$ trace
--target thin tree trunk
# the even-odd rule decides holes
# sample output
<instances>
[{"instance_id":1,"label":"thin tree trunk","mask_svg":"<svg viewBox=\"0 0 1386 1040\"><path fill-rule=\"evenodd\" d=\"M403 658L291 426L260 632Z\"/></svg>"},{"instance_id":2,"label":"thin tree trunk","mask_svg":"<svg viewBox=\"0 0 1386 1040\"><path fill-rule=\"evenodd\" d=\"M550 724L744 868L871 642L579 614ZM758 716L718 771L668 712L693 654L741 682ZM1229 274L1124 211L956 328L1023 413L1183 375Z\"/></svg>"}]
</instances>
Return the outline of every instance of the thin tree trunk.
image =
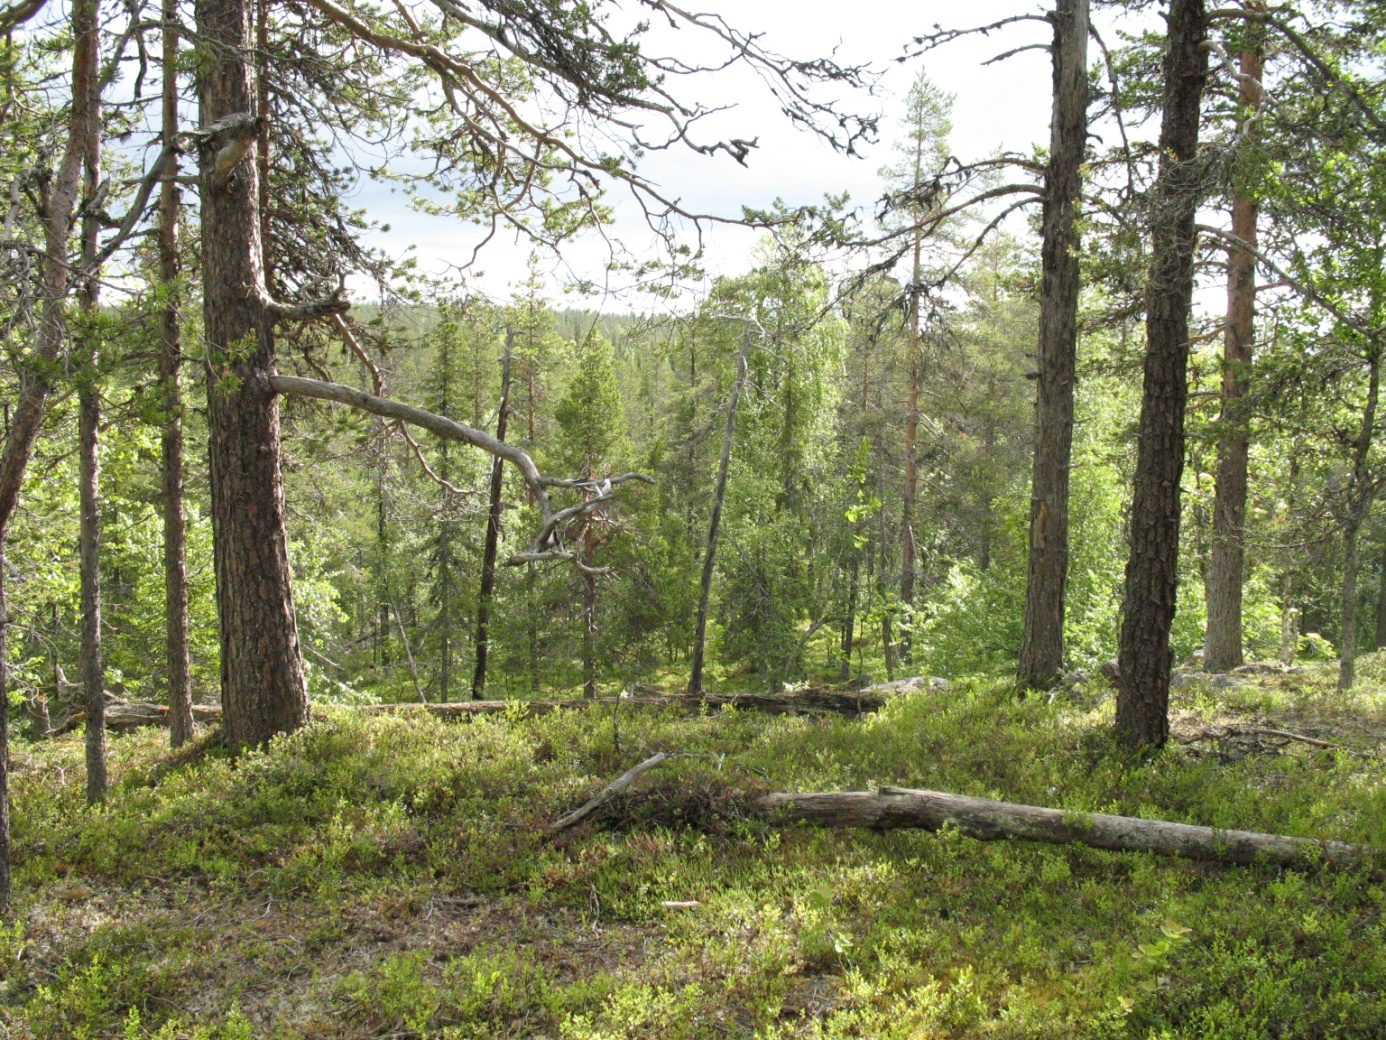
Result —
<instances>
[{"instance_id":1,"label":"thin tree trunk","mask_svg":"<svg viewBox=\"0 0 1386 1040\"><path fill-rule=\"evenodd\" d=\"M1360 564L1359 536L1363 517L1355 514L1344 531L1344 569L1341 589L1340 610L1340 652L1338 688L1343 691L1350 690L1355 683L1355 666L1357 635L1357 622L1358 580Z\"/></svg>"},{"instance_id":2,"label":"thin tree trunk","mask_svg":"<svg viewBox=\"0 0 1386 1040\"><path fill-rule=\"evenodd\" d=\"M596 612L597 598L596 575L589 570L583 570L584 594L583 660L583 673L584 679L583 694L585 698L595 698L597 694L596 681ZM590 569L595 546L595 540L589 527L584 533L584 560Z\"/></svg>"},{"instance_id":3,"label":"thin tree trunk","mask_svg":"<svg viewBox=\"0 0 1386 1040\"><path fill-rule=\"evenodd\" d=\"M186 557L186 531L183 485L183 432L182 427L180 302L178 296L178 225L181 202L177 181L178 159L175 152L160 192L158 211L159 274L163 303L160 319L160 378L164 415L161 448L166 620L166 648L171 747L177 748L192 738L194 732L191 694ZM166 147L174 145L178 131L178 12L176 0L163 0L163 28L162 138Z\"/></svg>"},{"instance_id":4,"label":"thin tree trunk","mask_svg":"<svg viewBox=\"0 0 1386 1040\"><path fill-rule=\"evenodd\" d=\"M538 694L540 690L537 626L536 582L537 576L536 565L530 561L526 566L526 627L528 658L529 686L531 694Z\"/></svg>"},{"instance_id":5,"label":"thin tree trunk","mask_svg":"<svg viewBox=\"0 0 1386 1040\"><path fill-rule=\"evenodd\" d=\"M1340 664L1338 688L1343 691L1351 689L1354 683L1357 634L1357 582L1360 565L1359 536L1375 495L1369 470L1369 458L1374 439L1380 384L1380 348L1372 343L1368 361L1368 389L1362 415L1362 423L1354 450L1352 490L1354 498L1344 533L1345 557L1340 610Z\"/></svg>"},{"instance_id":6,"label":"thin tree trunk","mask_svg":"<svg viewBox=\"0 0 1386 1040\"><path fill-rule=\"evenodd\" d=\"M1063 663L1063 635L1068 559L1069 494L1076 371L1077 315L1079 295L1079 238L1076 226L1082 186L1081 168L1086 150L1088 0L1058 0L1053 15L1053 99L1050 157L1046 178L1041 254L1042 286L1026 601L1017 677L1024 687L1045 688L1059 679Z\"/></svg>"},{"instance_id":7,"label":"thin tree trunk","mask_svg":"<svg viewBox=\"0 0 1386 1040\"><path fill-rule=\"evenodd\" d=\"M1374 645L1377 650L1386 649L1386 544L1384 542L1379 571L1379 586L1376 619L1376 625Z\"/></svg>"},{"instance_id":8,"label":"thin tree trunk","mask_svg":"<svg viewBox=\"0 0 1386 1040\"><path fill-rule=\"evenodd\" d=\"M845 680L851 677L851 658L854 646L855 625L858 595L860 562L858 553L854 551L850 569L848 596L844 621L842 629L840 677Z\"/></svg>"},{"instance_id":9,"label":"thin tree trunk","mask_svg":"<svg viewBox=\"0 0 1386 1040\"><path fill-rule=\"evenodd\" d=\"M995 525L994 506L994 497L989 486L985 482L994 470L996 435L995 419L988 417L984 423L983 438L984 456L988 477L984 478L981 515L981 525L979 551L979 569L985 571L990 569L992 561L992 551L993 529ZM994 381L990 381L988 387L988 396L995 400L996 390Z\"/></svg>"},{"instance_id":10,"label":"thin tree trunk","mask_svg":"<svg viewBox=\"0 0 1386 1040\"><path fill-rule=\"evenodd\" d=\"M101 640L101 605L99 560L100 526L98 438L100 408L96 386L83 386L79 394L79 431L81 635L80 670L85 710L86 792L88 803L95 804L103 800L107 789L104 675Z\"/></svg>"},{"instance_id":11,"label":"thin tree trunk","mask_svg":"<svg viewBox=\"0 0 1386 1040\"><path fill-rule=\"evenodd\" d=\"M410 671L411 679L420 703L427 703L427 699L420 681L418 669L406 631L403 615L397 608L393 610L398 631L406 654L406 658Z\"/></svg>"},{"instance_id":12,"label":"thin tree trunk","mask_svg":"<svg viewBox=\"0 0 1386 1040\"><path fill-rule=\"evenodd\" d=\"M388 668L391 662L389 645L390 609L391 592L389 578L388 509L388 450L387 446L388 430L384 421L378 423L376 502L377 519L376 536L376 586L378 622L377 643L378 660L382 668Z\"/></svg>"},{"instance_id":13,"label":"thin tree trunk","mask_svg":"<svg viewBox=\"0 0 1386 1040\"><path fill-rule=\"evenodd\" d=\"M1205 668L1215 672L1226 672L1243 664L1242 605L1244 578L1244 533L1248 479L1249 434L1245 400L1249 391L1255 312L1258 201L1243 189L1234 194L1232 206L1232 234L1249 247L1234 245L1228 251L1228 295L1222 392L1222 422L1226 434L1219 440L1214 515L1207 583L1207 625L1205 639ZM1239 106L1241 118L1250 120L1260 103L1262 62L1258 40L1243 51L1240 58L1241 80Z\"/></svg>"},{"instance_id":14,"label":"thin tree trunk","mask_svg":"<svg viewBox=\"0 0 1386 1040\"><path fill-rule=\"evenodd\" d=\"M42 299L33 357L29 364L19 364L15 407L0 456L0 911L11 906L11 892L8 765L9 759L9 717L8 620L5 579L5 543L33 446L51 394L51 375L68 340L66 304L70 286L69 245L87 140L100 130L88 105L72 104L63 154L42 214L44 253L40 264ZM73 39L73 98L90 96L95 87L99 60L96 0L75 0L72 9Z\"/></svg>"},{"instance_id":15,"label":"thin tree trunk","mask_svg":"<svg viewBox=\"0 0 1386 1040\"><path fill-rule=\"evenodd\" d=\"M687 689L688 695L699 695L702 691L706 634L711 589L721 517L727 487L729 467L735 432L736 414L748 371L748 356L751 340L751 324L746 322L743 328L742 344L737 356L737 372L728 404L717 477L702 568L699 604L695 628L689 683Z\"/></svg>"},{"instance_id":16,"label":"thin tree trunk","mask_svg":"<svg viewBox=\"0 0 1386 1040\"><path fill-rule=\"evenodd\" d=\"M1147 312L1147 341L1138 452L1130 526L1130 555L1127 566L1120 645L1116 729L1126 743L1139 746L1162 746L1168 735L1168 699L1171 657L1169 638L1176 605L1180 515L1180 482L1184 460L1184 419L1187 397L1188 324L1193 284L1195 218L1200 192L1196 156L1203 87L1207 76L1206 24L1203 0L1171 0L1168 18L1159 178L1152 205L1152 254Z\"/></svg>"},{"instance_id":17,"label":"thin tree trunk","mask_svg":"<svg viewBox=\"0 0 1386 1040\"><path fill-rule=\"evenodd\" d=\"M495 583L496 562L502 519L503 459L496 457L492 461L488 518L484 548L478 604L475 669L472 686L472 699L482 699L486 682L487 659L489 647L489 618ZM511 379L513 332L507 331L502 368L502 377L496 439L501 442L505 441L509 408L508 399Z\"/></svg>"},{"instance_id":18,"label":"thin tree trunk","mask_svg":"<svg viewBox=\"0 0 1386 1040\"><path fill-rule=\"evenodd\" d=\"M256 125L238 124L215 135L200 147L202 248L213 529L220 629L222 699L227 742L233 747L261 745L278 733L293 731L308 722L308 700L294 608L285 528L278 403L268 380L274 369L274 320L265 291L259 210L259 172L254 157L217 171L217 155L236 143L253 152ZM251 113L255 100L250 3L246 0L197 0L195 7L202 59L197 68L201 126L208 127L229 116Z\"/></svg>"},{"instance_id":19,"label":"thin tree trunk","mask_svg":"<svg viewBox=\"0 0 1386 1040\"><path fill-rule=\"evenodd\" d=\"M9 765L9 698L8 635L9 637L6 567L3 538L0 538L0 909L8 910L11 904L12 892L10 841ZM6 443L8 457L10 445Z\"/></svg>"},{"instance_id":20,"label":"thin tree trunk","mask_svg":"<svg viewBox=\"0 0 1386 1040\"><path fill-rule=\"evenodd\" d=\"M80 305L86 326L85 372L79 374L79 464L81 627L80 669L85 707L86 794L89 805L103 801L107 790L104 675L101 620L99 457L101 344L98 330L99 284L96 260L100 222L90 206L81 221L81 264ZM87 137L84 160L83 199L94 203L101 185L101 134L95 131ZM94 67L83 94L74 91L72 104L86 106L95 125L101 125L100 80ZM99 4L93 9L91 31L99 34ZM99 60L99 35L90 52L93 64Z\"/></svg>"}]
</instances>

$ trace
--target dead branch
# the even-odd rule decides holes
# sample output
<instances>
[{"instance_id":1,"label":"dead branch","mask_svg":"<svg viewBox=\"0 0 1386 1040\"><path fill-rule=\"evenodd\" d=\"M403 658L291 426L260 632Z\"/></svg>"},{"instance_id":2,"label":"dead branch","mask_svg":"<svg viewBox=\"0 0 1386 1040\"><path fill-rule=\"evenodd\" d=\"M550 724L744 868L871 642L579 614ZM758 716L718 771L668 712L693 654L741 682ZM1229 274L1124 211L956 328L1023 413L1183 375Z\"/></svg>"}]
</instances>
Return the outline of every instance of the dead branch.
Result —
<instances>
[{"instance_id":1,"label":"dead branch","mask_svg":"<svg viewBox=\"0 0 1386 1040\"><path fill-rule=\"evenodd\" d=\"M555 559L574 560L574 554L564 546L564 534L569 526L614 499L613 487L634 480L653 484L653 479L643 474L630 473L614 478L559 480L543 476L528 453L485 432L404 403L376 396L346 385L294 376L272 375L270 385L278 393L324 400L348 405L369 413L419 426L443 438L469 444L509 462L519 470L540 510L541 524L530 548L506 561L508 565ZM555 511L548 493L550 487L593 489L597 495L582 503Z\"/></svg>"},{"instance_id":2,"label":"dead branch","mask_svg":"<svg viewBox=\"0 0 1386 1040\"><path fill-rule=\"evenodd\" d=\"M616 780L604 787L592 798L579 808L555 821L547 828L548 834L555 834L575 825L630 786L640 775L664 762L669 756L663 752L659 752L633 767Z\"/></svg>"},{"instance_id":3,"label":"dead branch","mask_svg":"<svg viewBox=\"0 0 1386 1040\"><path fill-rule=\"evenodd\" d=\"M1182 743L1192 743L1205 740L1218 739L1235 736L1267 736L1294 741L1321 748L1341 749L1344 745L1288 731L1258 727L1213 727L1199 730L1182 739Z\"/></svg>"}]
</instances>

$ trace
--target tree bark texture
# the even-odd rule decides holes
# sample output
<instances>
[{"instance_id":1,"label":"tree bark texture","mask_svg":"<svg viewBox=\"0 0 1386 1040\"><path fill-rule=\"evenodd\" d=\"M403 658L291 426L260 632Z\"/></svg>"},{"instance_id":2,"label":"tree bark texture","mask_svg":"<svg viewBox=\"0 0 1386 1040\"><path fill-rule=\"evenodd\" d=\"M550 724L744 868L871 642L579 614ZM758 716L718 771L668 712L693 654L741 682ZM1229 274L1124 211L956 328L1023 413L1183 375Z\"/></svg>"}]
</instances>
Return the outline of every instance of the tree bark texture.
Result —
<instances>
[{"instance_id":1,"label":"tree bark texture","mask_svg":"<svg viewBox=\"0 0 1386 1040\"><path fill-rule=\"evenodd\" d=\"M1075 843L1103 849L1152 852L1157 854L1235 864L1269 863L1304 869L1323 863L1367 863L1381 856L1379 850L1348 844L1095 813L1078 813L934 791L884 787L877 791L813 793L775 793L763 797L755 804L777 822L803 822L823 826L882 829L915 828L936 831L950 824L969 837L981 840L1023 839L1057 843Z\"/></svg>"},{"instance_id":2,"label":"tree bark texture","mask_svg":"<svg viewBox=\"0 0 1386 1040\"><path fill-rule=\"evenodd\" d=\"M1028 688L1045 688L1057 682L1063 666L1063 633L1068 562L1069 483L1073 427L1079 285L1079 241L1076 226L1082 186L1081 168L1086 150L1088 0L1059 0L1053 13L1053 101L1050 154L1046 177L1041 253L1042 283L1026 605L1017 679Z\"/></svg>"},{"instance_id":3,"label":"tree bark texture","mask_svg":"<svg viewBox=\"0 0 1386 1040\"><path fill-rule=\"evenodd\" d=\"M748 372L748 356L751 340L751 327L749 321L744 325L742 343L737 356L737 370L728 404L715 487L701 574L699 607L697 613L687 694L695 696L701 693L711 586L715 567L715 558L728 479L730 459L734 441L737 410Z\"/></svg>"},{"instance_id":4,"label":"tree bark texture","mask_svg":"<svg viewBox=\"0 0 1386 1040\"><path fill-rule=\"evenodd\" d=\"M96 258L100 223L93 206L84 205L80 231L81 245L79 300L88 341L83 351L85 371L79 372L79 569L81 612L80 670L87 720L85 731L86 795L89 804L101 803L106 793L105 679L102 646L100 550L101 518L99 490L100 368L102 353L98 328L99 284ZM86 137L83 161L83 201L94 202L101 186L101 133L97 129ZM72 104L85 106L97 128L101 121L101 96L99 70L92 66L81 95L74 89ZM92 9L92 32L99 32L99 4ZM87 59L94 64L99 60L99 36Z\"/></svg>"},{"instance_id":5,"label":"tree bark texture","mask_svg":"<svg viewBox=\"0 0 1386 1040\"><path fill-rule=\"evenodd\" d=\"M80 538L79 557L81 612L80 672L85 712L86 795L90 805L103 801L107 789L104 673L101 642L100 527L98 435L100 414L98 391L94 385L86 385L79 392L79 466Z\"/></svg>"},{"instance_id":6,"label":"tree bark texture","mask_svg":"<svg viewBox=\"0 0 1386 1040\"><path fill-rule=\"evenodd\" d=\"M264 286L253 125L212 135L200 148L202 248L214 553L220 630L222 700L227 742L234 747L261 745L276 734L296 730L308 720L308 701L292 596L285 532L278 406L270 381L274 362L274 323ZM244 0L197 0L198 86L201 124L207 128L228 116L251 113L254 98L250 5ZM231 147L238 146L242 160L226 167Z\"/></svg>"},{"instance_id":7,"label":"tree bark texture","mask_svg":"<svg viewBox=\"0 0 1386 1040\"><path fill-rule=\"evenodd\" d=\"M1162 746L1168 736L1168 700L1171 658L1169 639L1176 604L1180 516L1180 482L1184 460L1184 420L1187 397L1188 322L1193 283L1195 216L1201 191L1196 159L1202 93L1207 76L1206 24L1203 0L1171 0L1167 22L1160 170L1152 204L1152 253L1146 327L1147 340L1138 451L1130 525L1130 540L1119 647L1119 680L1116 726L1121 737L1131 745Z\"/></svg>"},{"instance_id":8,"label":"tree bark texture","mask_svg":"<svg viewBox=\"0 0 1386 1040\"><path fill-rule=\"evenodd\" d=\"M485 690L489 637L489 618L495 583L497 554L503 514L502 494L503 486L503 459L497 455L492 461L490 478L488 519L484 546L478 602L475 668L472 686L472 699L481 699ZM513 333L507 332L503 365L496 438L500 443L505 441L509 408L508 402L512 364Z\"/></svg>"},{"instance_id":9,"label":"tree bark texture","mask_svg":"<svg viewBox=\"0 0 1386 1040\"><path fill-rule=\"evenodd\" d=\"M1228 299L1224 348L1221 421L1225 432L1219 442L1212 537L1207 579L1207 624L1205 640L1205 667L1211 672L1226 672L1243 664L1242 621L1245 546L1244 535L1248 478L1249 434L1245 401L1250 388L1255 311L1258 202L1248 191L1239 189L1232 201L1232 235L1248 246L1232 245L1228 252ZM1249 46L1240 56L1239 110L1243 119L1250 119L1260 104L1262 60L1257 46Z\"/></svg>"},{"instance_id":10,"label":"tree bark texture","mask_svg":"<svg viewBox=\"0 0 1386 1040\"><path fill-rule=\"evenodd\" d=\"M176 749L193 737L186 559L186 528L183 485L183 444L181 380L181 347L178 240L181 199L177 181L178 159L175 153L160 191L158 206L158 256L161 293L159 378L162 395L164 423L161 440L163 563L165 580L167 700L170 711L170 744ZM178 14L176 0L163 0L163 31L162 138L166 148L175 144L178 131Z\"/></svg>"}]
</instances>

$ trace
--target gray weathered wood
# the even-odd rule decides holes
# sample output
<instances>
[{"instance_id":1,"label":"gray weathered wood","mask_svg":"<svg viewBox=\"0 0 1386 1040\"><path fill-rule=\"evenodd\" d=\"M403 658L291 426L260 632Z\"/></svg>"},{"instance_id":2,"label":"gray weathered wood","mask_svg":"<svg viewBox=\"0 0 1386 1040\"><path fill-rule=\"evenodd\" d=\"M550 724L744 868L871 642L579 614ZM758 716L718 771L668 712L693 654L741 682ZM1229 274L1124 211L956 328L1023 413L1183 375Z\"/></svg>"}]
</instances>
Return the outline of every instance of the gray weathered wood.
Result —
<instances>
[{"instance_id":1,"label":"gray weathered wood","mask_svg":"<svg viewBox=\"0 0 1386 1040\"><path fill-rule=\"evenodd\" d=\"M756 805L776 823L802 822L823 826L881 829L914 828L936 831L950 823L965 835L982 841L1015 838L1056 843L1076 843L1109 850L1140 851L1217 862L1244 864L1262 862L1304 868L1324 863L1354 863L1372 860L1381 855L1377 849L1337 842L1273 835L1095 813L1078 813L934 791L884 787L877 791L767 794Z\"/></svg>"},{"instance_id":2,"label":"gray weathered wood","mask_svg":"<svg viewBox=\"0 0 1386 1040\"><path fill-rule=\"evenodd\" d=\"M550 834L557 833L573 826L632 784L640 775L664 762L668 756L665 752L658 752L630 769L620 777L600 790L597 794L582 806L553 822L547 829Z\"/></svg>"}]
</instances>

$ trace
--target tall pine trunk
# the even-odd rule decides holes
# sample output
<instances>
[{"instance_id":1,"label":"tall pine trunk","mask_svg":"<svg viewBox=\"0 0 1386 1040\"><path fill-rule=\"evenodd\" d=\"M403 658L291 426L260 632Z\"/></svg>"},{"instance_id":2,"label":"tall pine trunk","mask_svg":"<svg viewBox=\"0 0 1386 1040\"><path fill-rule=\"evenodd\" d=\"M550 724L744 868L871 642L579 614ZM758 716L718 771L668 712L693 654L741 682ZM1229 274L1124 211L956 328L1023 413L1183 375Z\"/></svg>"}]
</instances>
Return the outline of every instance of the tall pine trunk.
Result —
<instances>
[{"instance_id":1,"label":"tall pine trunk","mask_svg":"<svg viewBox=\"0 0 1386 1040\"><path fill-rule=\"evenodd\" d=\"M1171 0L1167 22L1159 177L1152 202L1152 252L1146 326L1147 339L1138 450L1130 524L1130 554L1127 566L1120 643L1116 729L1124 741L1135 746L1162 746L1167 738L1171 652L1169 638L1176 606L1180 517L1180 482L1184 460L1184 421L1187 398L1188 327L1193 285L1195 217L1201 190L1196 158L1202 94L1207 75L1206 23L1203 0Z\"/></svg>"},{"instance_id":2,"label":"tall pine trunk","mask_svg":"<svg viewBox=\"0 0 1386 1040\"><path fill-rule=\"evenodd\" d=\"M1049 165L1047 169L1041 247L1042 291L1038 349L1038 371L1026 599L1018 678L1023 687L1042 688L1057 682L1063 663L1063 634L1068 561L1069 484L1073 428L1079 279L1079 243L1076 225L1082 186L1081 170L1087 139L1087 40L1089 29L1088 0L1059 0L1053 13L1053 100Z\"/></svg>"},{"instance_id":3,"label":"tall pine trunk","mask_svg":"<svg viewBox=\"0 0 1386 1040\"><path fill-rule=\"evenodd\" d=\"M1207 576L1207 625L1205 639L1205 668L1215 672L1229 671L1243 663L1242 626L1245 545L1244 536L1248 479L1249 434L1245 400L1249 390L1254 335L1258 202L1245 189L1239 188L1232 202L1232 235L1248 246L1232 245L1228 252L1228 300L1225 335L1221 419L1225 432L1219 443L1211 550ZM1262 62L1258 44L1249 44L1240 56L1241 81L1239 103L1241 118L1250 121L1260 103Z\"/></svg>"},{"instance_id":4,"label":"tall pine trunk","mask_svg":"<svg viewBox=\"0 0 1386 1040\"><path fill-rule=\"evenodd\" d=\"M158 209L158 251L160 288L163 295L160 319L160 378L164 422L161 441L163 560L165 584L167 693L171 747L178 748L193 737L186 558L186 528L183 483L183 443L181 381L181 343L179 286L178 227L181 203L177 181L178 165L176 153L160 190ZM166 147L174 145L178 131L178 12L176 0L163 0L163 31L162 138Z\"/></svg>"},{"instance_id":5,"label":"tall pine trunk","mask_svg":"<svg viewBox=\"0 0 1386 1040\"><path fill-rule=\"evenodd\" d=\"M274 367L274 321L264 289L257 164L254 160L254 126L240 125L212 136L199 148L204 299L213 531L220 635L222 704L226 739L232 747L261 745L277 734L296 730L308 721L308 701L293 602L285 531L278 403L268 381ZM197 0L198 59L197 78L201 125L206 128L229 116L251 114L254 98L250 4L245 0ZM226 169L231 146L243 147L243 160Z\"/></svg>"},{"instance_id":6,"label":"tall pine trunk","mask_svg":"<svg viewBox=\"0 0 1386 1040\"><path fill-rule=\"evenodd\" d=\"M473 699L482 699L485 687L489 641L490 608L494 592L498 546L502 522L503 460L498 456L493 459L490 477L488 519L484 547L478 603L475 667L472 688ZM503 362L499 409L497 421L497 440L505 442L509 409L508 399L511 379L513 332L507 332Z\"/></svg>"}]
</instances>

